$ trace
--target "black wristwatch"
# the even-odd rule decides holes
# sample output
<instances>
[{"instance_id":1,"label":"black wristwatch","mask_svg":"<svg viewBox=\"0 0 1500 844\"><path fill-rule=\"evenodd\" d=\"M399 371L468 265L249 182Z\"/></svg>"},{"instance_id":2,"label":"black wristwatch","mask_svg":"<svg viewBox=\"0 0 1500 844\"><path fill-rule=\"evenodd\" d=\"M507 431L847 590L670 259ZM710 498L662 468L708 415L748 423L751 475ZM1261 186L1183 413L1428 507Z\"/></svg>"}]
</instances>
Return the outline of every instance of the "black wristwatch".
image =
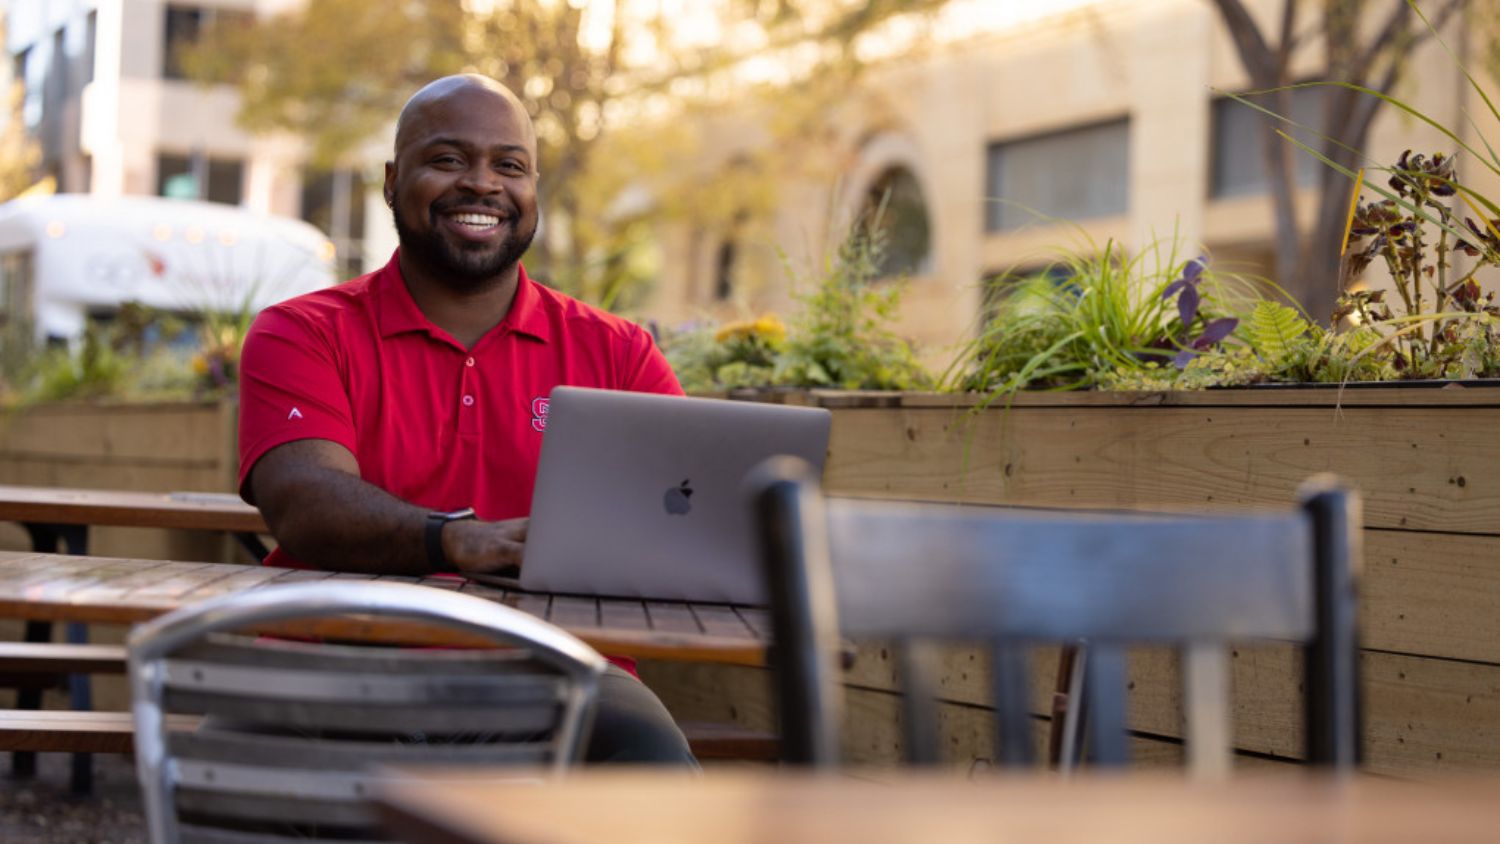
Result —
<instances>
[{"instance_id":1,"label":"black wristwatch","mask_svg":"<svg viewBox=\"0 0 1500 844\"><path fill-rule=\"evenodd\" d=\"M424 535L429 571L440 572L453 570L442 547L442 527L449 522L477 518L475 510L471 507L451 512L430 512L426 519Z\"/></svg>"}]
</instances>

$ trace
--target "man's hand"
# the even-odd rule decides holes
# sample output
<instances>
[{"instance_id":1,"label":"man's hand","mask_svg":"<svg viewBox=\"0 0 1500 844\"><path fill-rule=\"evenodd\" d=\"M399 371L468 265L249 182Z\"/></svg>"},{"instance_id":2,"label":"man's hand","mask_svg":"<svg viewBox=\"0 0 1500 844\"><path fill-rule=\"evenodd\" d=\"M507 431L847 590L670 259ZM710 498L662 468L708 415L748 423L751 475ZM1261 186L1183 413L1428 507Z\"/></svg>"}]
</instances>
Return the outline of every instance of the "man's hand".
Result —
<instances>
[{"instance_id":1,"label":"man's hand","mask_svg":"<svg viewBox=\"0 0 1500 844\"><path fill-rule=\"evenodd\" d=\"M461 573L497 573L505 569L516 570L520 567L529 521L526 517L506 520L487 522L470 520L449 522L443 526L441 537L446 558Z\"/></svg>"},{"instance_id":2,"label":"man's hand","mask_svg":"<svg viewBox=\"0 0 1500 844\"><path fill-rule=\"evenodd\" d=\"M410 504L361 479L354 455L341 445L321 440L298 440L272 448L256 463L249 477L249 490L282 547L295 558L322 569L380 574L422 575L430 571L425 542L428 509ZM441 536L448 563L461 572L493 573L519 565L529 520L522 518L495 522L457 521L445 523Z\"/></svg>"}]
</instances>

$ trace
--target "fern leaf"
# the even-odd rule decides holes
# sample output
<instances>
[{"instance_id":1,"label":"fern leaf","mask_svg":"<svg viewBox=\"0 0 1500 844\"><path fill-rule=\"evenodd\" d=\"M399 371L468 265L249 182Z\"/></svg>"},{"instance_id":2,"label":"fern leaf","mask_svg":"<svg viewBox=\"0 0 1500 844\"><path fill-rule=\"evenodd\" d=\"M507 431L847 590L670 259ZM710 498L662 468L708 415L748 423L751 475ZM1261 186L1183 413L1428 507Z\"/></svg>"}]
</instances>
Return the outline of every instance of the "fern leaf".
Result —
<instances>
[{"instance_id":1,"label":"fern leaf","mask_svg":"<svg viewBox=\"0 0 1500 844\"><path fill-rule=\"evenodd\" d=\"M1295 344L1309 332L1312 325L1293 308L1268 300L1258 301L1249 317L1246 337L1259 355L1267 361L1276 362L1293 350Z\"/></svg>"}]
</instances>

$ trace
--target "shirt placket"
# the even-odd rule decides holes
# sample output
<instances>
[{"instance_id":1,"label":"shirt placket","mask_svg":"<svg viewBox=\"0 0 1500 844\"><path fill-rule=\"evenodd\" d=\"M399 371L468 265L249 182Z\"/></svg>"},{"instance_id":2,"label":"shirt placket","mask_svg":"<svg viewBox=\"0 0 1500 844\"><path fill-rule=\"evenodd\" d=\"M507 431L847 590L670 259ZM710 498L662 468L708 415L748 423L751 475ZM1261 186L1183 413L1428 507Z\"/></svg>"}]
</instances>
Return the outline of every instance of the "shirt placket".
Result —
<instances>
[{"instance_id":1,"label":"shirt placket","mask_svg":"<svg viewBox=\"0 0 1500 844\"><path fill-rule=\"evenodd\" d=\"M477 436L479 432L479 410L484 397L479 389L480 385L477 360L471 354L463 360L462 372L460 380L458 416L458 433L462 436Z\"/></svg>"}]
</instances>

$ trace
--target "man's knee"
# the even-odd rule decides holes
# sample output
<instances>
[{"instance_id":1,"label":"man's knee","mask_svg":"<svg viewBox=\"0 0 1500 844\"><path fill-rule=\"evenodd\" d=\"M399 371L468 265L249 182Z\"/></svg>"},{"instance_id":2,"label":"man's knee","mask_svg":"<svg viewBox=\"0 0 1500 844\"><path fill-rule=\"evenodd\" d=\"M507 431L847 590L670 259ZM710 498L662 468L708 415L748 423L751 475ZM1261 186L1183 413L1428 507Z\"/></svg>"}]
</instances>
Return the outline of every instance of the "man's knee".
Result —
<instances>
[{"instance_id":1,"label":"man's knee","mask_svg":"<svg viewBox=\"0 0 1500 844\"><path fill-rule=\"evenodd\" d=\"M587 762L697 765L685 737L658 698L641 682L612 664L601 678L593 730L584 755Z\"/></svg>"}]
</instances>

